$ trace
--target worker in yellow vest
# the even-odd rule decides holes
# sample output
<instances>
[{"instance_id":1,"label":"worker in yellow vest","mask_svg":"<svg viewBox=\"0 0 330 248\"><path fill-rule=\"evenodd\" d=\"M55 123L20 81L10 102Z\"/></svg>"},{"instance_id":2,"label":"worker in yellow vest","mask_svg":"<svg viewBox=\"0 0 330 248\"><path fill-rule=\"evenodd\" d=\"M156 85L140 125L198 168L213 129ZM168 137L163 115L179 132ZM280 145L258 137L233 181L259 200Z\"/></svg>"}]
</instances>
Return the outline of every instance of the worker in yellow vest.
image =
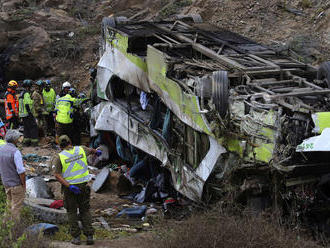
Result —
<instances>
[{"instance_id":1,"label":"worker in yellow vest","mask_svg":"<svg viewBox=\"0 0 330 248\"><path fill-rule=\"evenodd\" d=\"M51 88L51 81L46 79L44 87L42 91L42 94L44 102L44 106L45 108L43 113L44 125L44 130L46 131L46 135L50 136L54 136L55 134L55 125L53 115L55 107L56 97L55 89Z\"/></svg>"},{"instance_id":2,"label":"worker in yellow vest","mask_svg":"<svg viewBox=\"0 0 330 248\"><path fill-rule=\"evenodd\" d=\"M37 146L39 142L38 131L38 127L35 116L34 106L34 102L31 97L31 88L33 84L32 80L27 79L23 81L23 86L24 90L21 93L19 99L19 116L22 120L24 128L23 136L24 135L23 143L26 147L32 144L32 146Z\"/></svg>"},{"instance_id":3,"label":"worker in yellow vest","mask_svg":"<svg viewBox=\"0 0 330 248\"><path fill-rule=\"evenodd\" d=\"M84 235L87 236L87 245L91 245L94 243L93 238L94 230L92 226L92 220L90 212L90 188L87 183L90 179L87 160L87 155L94 154L99 156L103 153L99 150L97 150L83 146L72 146L70 138L66 135L59 136L59 143L62 150L53 160L52 166L55 167L55 176L62 186L62 191L64 194L64 205L67 211L71 234L73 238L72 243L77 245L81 245L80 237L81 231L78 222L79 218L82 222ZM77 211L79 208L79 217Z\"/></svg>"},{"instance_id":4,"label":"worker in yellow vest","mask_svg":"<svg viewBox=\"0 0 330 248\"><path fill-rule=\"evenodd\" d=\"M64 95L56 100L55 108L56 130L56 136L58 137L62 135L67 135L72 141L73 127L73 119L74 103L75 101L69 93L69 90L71 86L71 84L67 82L65 82L62 87L62 91Z\"/></svg>"}]
</instances>

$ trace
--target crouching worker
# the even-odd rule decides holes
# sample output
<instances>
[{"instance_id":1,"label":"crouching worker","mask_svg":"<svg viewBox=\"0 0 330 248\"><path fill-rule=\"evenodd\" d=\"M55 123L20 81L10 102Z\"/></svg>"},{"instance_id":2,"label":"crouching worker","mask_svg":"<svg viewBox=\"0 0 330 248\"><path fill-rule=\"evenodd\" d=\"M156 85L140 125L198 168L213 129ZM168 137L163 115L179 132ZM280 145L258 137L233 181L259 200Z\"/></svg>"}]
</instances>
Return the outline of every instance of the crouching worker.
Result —
<instances>
[{"instance_id":1,"label":"crouching worker","mask_svg":"<svg viewBox=\"0 0 330 248\"><path fill-rule=\"evenodd\" d=\"M2 183L4 186L7 198L7 203L8 209L13 217L18 220L20 217L20 212L22 208L25 195L26 186L25 179L25 169L23 165L23 161L21 153L16 147L19 141L22 136L22 134L16 130L8 130L5 136L5 142L0 145L0 171Z\"/></svg>"},{"instance_id":2,"label":"crouching worker","mask_svg":"<svg viewBox=\"0 0 330 248\"><path fill-rule=\"evenodd\" d=\"M64 194L64 205L67 210L71 234L73 238L72 243L77 245L81 244L80 237L81 232L77 222L81 220L83 227L83 232L87 237L87 245L92 245L94 242L93 238L94 230L92 226L92 221L90 211L90 188L87 183L90 179L87 161L87 155L94 154L98 155L100 151L82 146L74 146L73 148L70 138L66 135L59 136L59 143L62 150L53 160L53 165L55 168L55 177L62 185L62 191ZM79 216L77 211L79 208Z\"/></svg>"}]
</instances>

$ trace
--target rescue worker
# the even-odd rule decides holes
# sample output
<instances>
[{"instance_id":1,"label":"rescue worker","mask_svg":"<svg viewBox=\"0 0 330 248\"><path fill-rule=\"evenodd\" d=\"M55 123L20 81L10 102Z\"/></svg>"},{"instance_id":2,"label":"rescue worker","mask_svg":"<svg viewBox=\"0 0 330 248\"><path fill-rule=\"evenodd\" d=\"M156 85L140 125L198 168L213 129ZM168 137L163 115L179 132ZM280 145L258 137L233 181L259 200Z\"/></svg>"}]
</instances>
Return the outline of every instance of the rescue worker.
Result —
<instances>
[{"instance_id":1,"label":"rescue worker","mask_svg":"<svg viewBox=\"0 0 330 248\"><path fill-rule=\"evenodd\" d=\"M27 146L31 145L32 143L32 146L37 146L39 141L38 136L38 126L35 118L34 107L34 102L31 97L31 88L33 83L32 80L27 79L23 81L23 85L24 89L21 93L19 100L19 115L22 120L24 128L23 135L24 135L23 144Z\"/></svg>"},{"instance_id":2,"label":"rescue worker","mask_svg":"<svg viewBox=\"0 0 330 248\"><path fill-rule=\"evenodd\" d=\"M80 125L79 123L80 131L83 132L89 132L89 116L84 110L88 107L87 103L89 100L86 95L87 94L81 93L78 96L78 101L80 116Z\"/></svg>"},{"instance_id":3,"label":"rescue worker","mask_svg":"<svg viewBox=\"0 0 330 248\"><path fill-rule=\"evenodd\" d=\"M59 95L61 97L62 97L69 93L69 91L71 87L71 86L70 82L67 81L62 84L62 89Z\"/></svg>"},{"instance_id":4,"label":"rescue worker","mask_svg":"<svg viewBox=\"0 0 330 248\"><path fill-rule=\"evenodd\" d=\"M58 137L62 135L66 135L70 137L71 141L72 139L74 130L73 129L73 115L74 100L69 93L69 91L70 87L68 87L69 83L65 82L62 87L62 92L66 94L56 100L55 108L56 130L56 136Z\"/></svg>"},{"instance_id":5,"label":"rescue worker","mask_svg":"<svg viewBox=\"0 0 330 248\"><path fill-rule=\"evenodd\" d=\"M51 89L51 84L50 80L46 80L45 82L45 86L42 92L42 94L44 102L45 110L43 113L44 117L44 121L46 134L50 136L54 136L55 134L55 125L53 116L55 105L56 99L56 95L55 91L52 87Z\"/></svg>"},{"instance_id":6,"label":"rescue worker","mask_svg":"<svg viewBox=\"0 0 330 248\"><path fill-rule=\"evenodd\" d=\"M25 169L23 165L23 161L22 156L20 152L16 147L22 134L16 130L8 130L5 137L5 144L0 145L0 170L1 180L6 192L8 209L11 211L11 215L18 220L20 217L20 212L23 206L23 203L25 196L26 185L25 180Z\"/></svg>"},{"instance_id":7,"label":"rescue worker","mask_svg":"<svg viewBox=\"0 0 330 248\"><path fill-rule=\"evenodd\" d=\"M66 135L59 136L59 143L62 151L52 159L55 170L55 176L62 186L62 191L64 194L64 205L67 210L68 217L70 228L70 232L73 238L72 243L78 245L81 243L80 238L81 231L78 222L80 218L83 226L83 232L87 237L87 245L91 245L94 243L93 238L94 230L92 226L92 221L90 211L90 188L87 183L90 179L87 160L87 156L91 154L101 155L101 151L83 146L74 146L73 148L70 138ZM79 218L77 211L79 208Z\"/></svg>"},{"instance_id":8,"label":"rescue worker","mask_svg":"<svg viewBox=\"0 0 330 248\"><path fill-rule=\"evenodd\" d=\"M43 123L42 114L44 110L44 102L42 96L43 84L45 83L41 80L39 80L35 82L32 88L33 90L32 96L31 97L33 101L34 116L36 120L38 127L38 134L40 129L43 130Z\"/></svg>"},{"instance_id":9,"label":"rescue worker","mask_svg":"<svg viewBox=\"0 0 330 248\"><path fill-rule=\"evenodd\" d=\"M16 90L18 86L17 82L13 80L12 80L8 83L8 87L7 90L5 94L5 107L7 124L8 128L18 129L19 125L19 121L18 116L19 112L18 107L19 109L19 103L16 94Z\"/></svg>"},{"instance_id":10,"label":"rescue worker","mask_svg":"<svg viewBox=\"0 0 330 248\"><path fill-rule=\"evenodd\" d=\"M73 100L73 126L74 128L72 134L72 144L75 145L80 145L81 139L80 134L81 136L80 119L80 104L79 99L78 99L76 90L74 88L70 88L69 90L69 94L70 94Z\"/></svg>"}]
</instances>

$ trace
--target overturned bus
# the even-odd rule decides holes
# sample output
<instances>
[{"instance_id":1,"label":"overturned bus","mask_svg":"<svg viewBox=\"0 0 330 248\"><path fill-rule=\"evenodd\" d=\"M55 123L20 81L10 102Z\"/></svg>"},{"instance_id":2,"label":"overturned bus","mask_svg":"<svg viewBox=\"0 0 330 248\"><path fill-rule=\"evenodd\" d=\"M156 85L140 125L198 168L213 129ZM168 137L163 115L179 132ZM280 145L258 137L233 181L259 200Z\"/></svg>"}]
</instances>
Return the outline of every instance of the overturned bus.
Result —
<instances>
[{"instance_id":1,"label":"overturned bus","mask_svg":"<svg viewBox=\"0 0 330 248\"><path fill-rule=\"evenodd\" d=\"M96 87L97 95L100 101L94 108L92 119L96 130L113 132L135 147L156 158L171 172L173 184L176 190L194 201L201 201L207 180L212 173L220 181L238 171L243 175L239 181L240 191L250 191L255 195L275 192L274 188L286 188L313 185L319 181L321 176L330 172L329 156L330 146L330 97L330 62L325 62L318 68L300 62L290 57L288 53L282 54L237 34L202 22L199 16L179 16L174 20L151 22L132 22L123 17L104 18L102 24L101 57L97 66ZM276 198L278 194L274 193L271 198Z\"/></svg>"}]
</instances>

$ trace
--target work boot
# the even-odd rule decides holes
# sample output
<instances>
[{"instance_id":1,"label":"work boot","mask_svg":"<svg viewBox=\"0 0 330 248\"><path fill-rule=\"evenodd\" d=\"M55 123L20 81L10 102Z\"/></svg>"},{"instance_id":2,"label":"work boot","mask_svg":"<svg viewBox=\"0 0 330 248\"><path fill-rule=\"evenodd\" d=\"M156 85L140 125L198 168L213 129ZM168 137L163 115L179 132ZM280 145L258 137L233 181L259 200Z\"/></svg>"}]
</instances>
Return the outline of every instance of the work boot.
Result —
<instances>
[{"instance_id":1,"label":"work boot","mask_svg":"<svg viewBox=\"0 0 330 248\"><path fill-rule=\"evenodd\" d=\"M87 243L86 241L87 245L93 245L94 243L93 236L87 236Z\"/></svg>"},{"instance_id":2,"label":"work boot","mask_svg":"<svg viewBox=\"0 0 330 248\"><path fill-rule=\"evenodd\" d=\"M81 243L80 237L79 236L74 238L73 238L71 242L72 244L76 245L80 245Z\"/></svg>"}]
</instances>

